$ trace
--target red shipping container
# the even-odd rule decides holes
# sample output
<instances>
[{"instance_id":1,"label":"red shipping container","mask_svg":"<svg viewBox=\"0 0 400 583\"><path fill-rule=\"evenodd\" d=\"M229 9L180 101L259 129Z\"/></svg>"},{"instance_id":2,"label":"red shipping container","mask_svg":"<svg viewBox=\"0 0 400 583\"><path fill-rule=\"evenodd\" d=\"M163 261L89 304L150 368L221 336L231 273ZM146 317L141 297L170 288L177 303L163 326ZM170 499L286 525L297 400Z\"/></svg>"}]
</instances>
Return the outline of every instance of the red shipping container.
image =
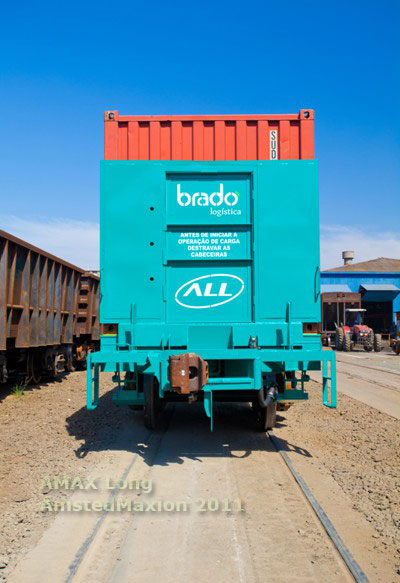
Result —
<instances>
[{"instance_id":1,"label":"red shipping container","mask_svg":"<svg viewBox=\"0 0 400 583\"><path fill-rule=\"evenodd\" d=\"M272 160L314 159L314 111L309 109L303 109L297 114L269 115L144 116L122 116L116 111L105 111L105 152L104 156L106 160Z\"/></svg>"}]
</instances>

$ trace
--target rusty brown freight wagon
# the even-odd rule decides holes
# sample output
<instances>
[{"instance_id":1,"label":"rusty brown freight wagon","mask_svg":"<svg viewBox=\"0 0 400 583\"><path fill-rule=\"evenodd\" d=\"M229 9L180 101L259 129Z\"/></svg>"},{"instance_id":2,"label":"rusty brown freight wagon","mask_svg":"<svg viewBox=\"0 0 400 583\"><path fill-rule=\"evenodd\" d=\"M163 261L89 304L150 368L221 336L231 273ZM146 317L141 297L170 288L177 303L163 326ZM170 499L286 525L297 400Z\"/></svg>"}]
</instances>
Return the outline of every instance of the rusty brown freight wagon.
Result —
<instances>
[{"instance_id":1,"label":"rusty brown freight wagon","mask_svg":"<svg viewBox=\"0 0 400 583\"><path fill-rule=\"evenodd\" d=\"M16 377L23 383L39 381L43 372L55 376L63 370L72 371L77 364L84 362L87 352L96 347L99 337L98 305L99 301L99 279L96 275L89 273L10 234L0 230L0 382L6 382L9 377Z\"/></svg>"}]
</instances>

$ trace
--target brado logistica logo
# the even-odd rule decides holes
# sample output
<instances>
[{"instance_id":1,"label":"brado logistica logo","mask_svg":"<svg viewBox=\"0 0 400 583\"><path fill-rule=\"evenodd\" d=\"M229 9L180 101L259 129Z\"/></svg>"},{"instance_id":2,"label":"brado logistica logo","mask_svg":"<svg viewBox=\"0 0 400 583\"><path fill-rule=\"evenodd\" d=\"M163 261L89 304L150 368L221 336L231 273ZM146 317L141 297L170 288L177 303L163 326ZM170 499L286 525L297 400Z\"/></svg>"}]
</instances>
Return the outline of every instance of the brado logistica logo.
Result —
<instances>
[{"instance_id":1,"label":"brado logistica logo","mask_svg":"<svg viewBox=\"0 0 400 583\"><path fill-rule=\"evenodd\" d=\"M210 214L219 217L225 215L240 215L243 211L233 208L238 204L240 193L231 191L224 193L224 186L221 182L219 190L209 194L208 193L199 191L192 194L181 190L181 184L177 184L177 201L180 206L184 207L193 206L210 207Z\"/></svg>"}]
</instances>

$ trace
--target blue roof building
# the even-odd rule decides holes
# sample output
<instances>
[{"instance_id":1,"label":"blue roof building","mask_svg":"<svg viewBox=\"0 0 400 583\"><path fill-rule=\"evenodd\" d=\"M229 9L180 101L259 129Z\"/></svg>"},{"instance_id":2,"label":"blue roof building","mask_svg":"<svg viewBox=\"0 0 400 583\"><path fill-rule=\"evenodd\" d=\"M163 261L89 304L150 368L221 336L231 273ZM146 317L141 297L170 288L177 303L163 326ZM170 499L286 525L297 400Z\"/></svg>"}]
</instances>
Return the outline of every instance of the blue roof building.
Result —
<instances>
[{"instance_id":1,"label":"blue roof building","mask_svg":"<svg viewBox=\"0 0 400 583\"><path fill-rule=\"evenodd\" d=\"M321 272L321 292L356 292L362 294L362 307L366 309L364 322L377 332L388 332L393 322L400 322L400 259L379 258L354 264L346 259L344 251L345 265Z\"/></svg>"}]
</instances>

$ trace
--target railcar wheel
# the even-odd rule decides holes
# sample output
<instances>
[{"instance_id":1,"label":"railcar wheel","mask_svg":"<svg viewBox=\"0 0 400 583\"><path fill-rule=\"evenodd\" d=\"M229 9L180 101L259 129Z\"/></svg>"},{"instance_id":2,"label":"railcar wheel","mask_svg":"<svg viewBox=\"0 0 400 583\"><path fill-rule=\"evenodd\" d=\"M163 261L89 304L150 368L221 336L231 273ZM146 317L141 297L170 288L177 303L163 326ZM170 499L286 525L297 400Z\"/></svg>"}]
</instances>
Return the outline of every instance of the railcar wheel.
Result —
<instances>
[{"instance_id":1,"label":"railcar wheel","mask_svg":"<svg viewBox=\"0 0 400 583\"><path fill-rule=\"evenodd\" d=\"M73 361L73 357L72 352L68 352L66 356L66 358L65 367L67 372L73 372L76 370Z\"/></svg>"},{"instance_id":2,"label":"railcar wheel","mask_svg":"<svg viewBox=\"0 0 400 583\"><path fill-rule=\"evenodd\" d=\"M40 354L31 349L28 351L27 360L26 375L25 380L25 384L38 384L41 379L41 365Z\"/></svg>"},{"instance_id":3,"label":"railcar wheel","mask_svg":"<svg viewBox=\"0 0 400 583\"><path fill-rule=\"evenodd\" d=\"M271 402L266 408L262 408L258 403L254 403L254 408L256 416L256 429L259 431L265 431L273 429L276 423L277 402Z\"/></svg>"},{"instance_id":4,"label":"railcar wheel","mask_svg":"<svg viewBox=\"0 0 400 583\"><path fill-rule=\"evenodd\" d=\"M64 366L65 362L65 358L63 354L59 354L55 353L55 354L51 356L50 374L53 379L57 379L60 373L63 369L65 370Z\"/></svg>"},{"instance_id":5,"label":"railcar wheel","mask_svg":"<svg viewBox=\"0 0 400 583\"><path fill-rule=\"evenodd\" d=\"M152 375L144 374L143 378L144 406L144 423L147 429L153 430L157 428L158 420L161 407L158 382Z\"/></svg>"}]
</instances>

